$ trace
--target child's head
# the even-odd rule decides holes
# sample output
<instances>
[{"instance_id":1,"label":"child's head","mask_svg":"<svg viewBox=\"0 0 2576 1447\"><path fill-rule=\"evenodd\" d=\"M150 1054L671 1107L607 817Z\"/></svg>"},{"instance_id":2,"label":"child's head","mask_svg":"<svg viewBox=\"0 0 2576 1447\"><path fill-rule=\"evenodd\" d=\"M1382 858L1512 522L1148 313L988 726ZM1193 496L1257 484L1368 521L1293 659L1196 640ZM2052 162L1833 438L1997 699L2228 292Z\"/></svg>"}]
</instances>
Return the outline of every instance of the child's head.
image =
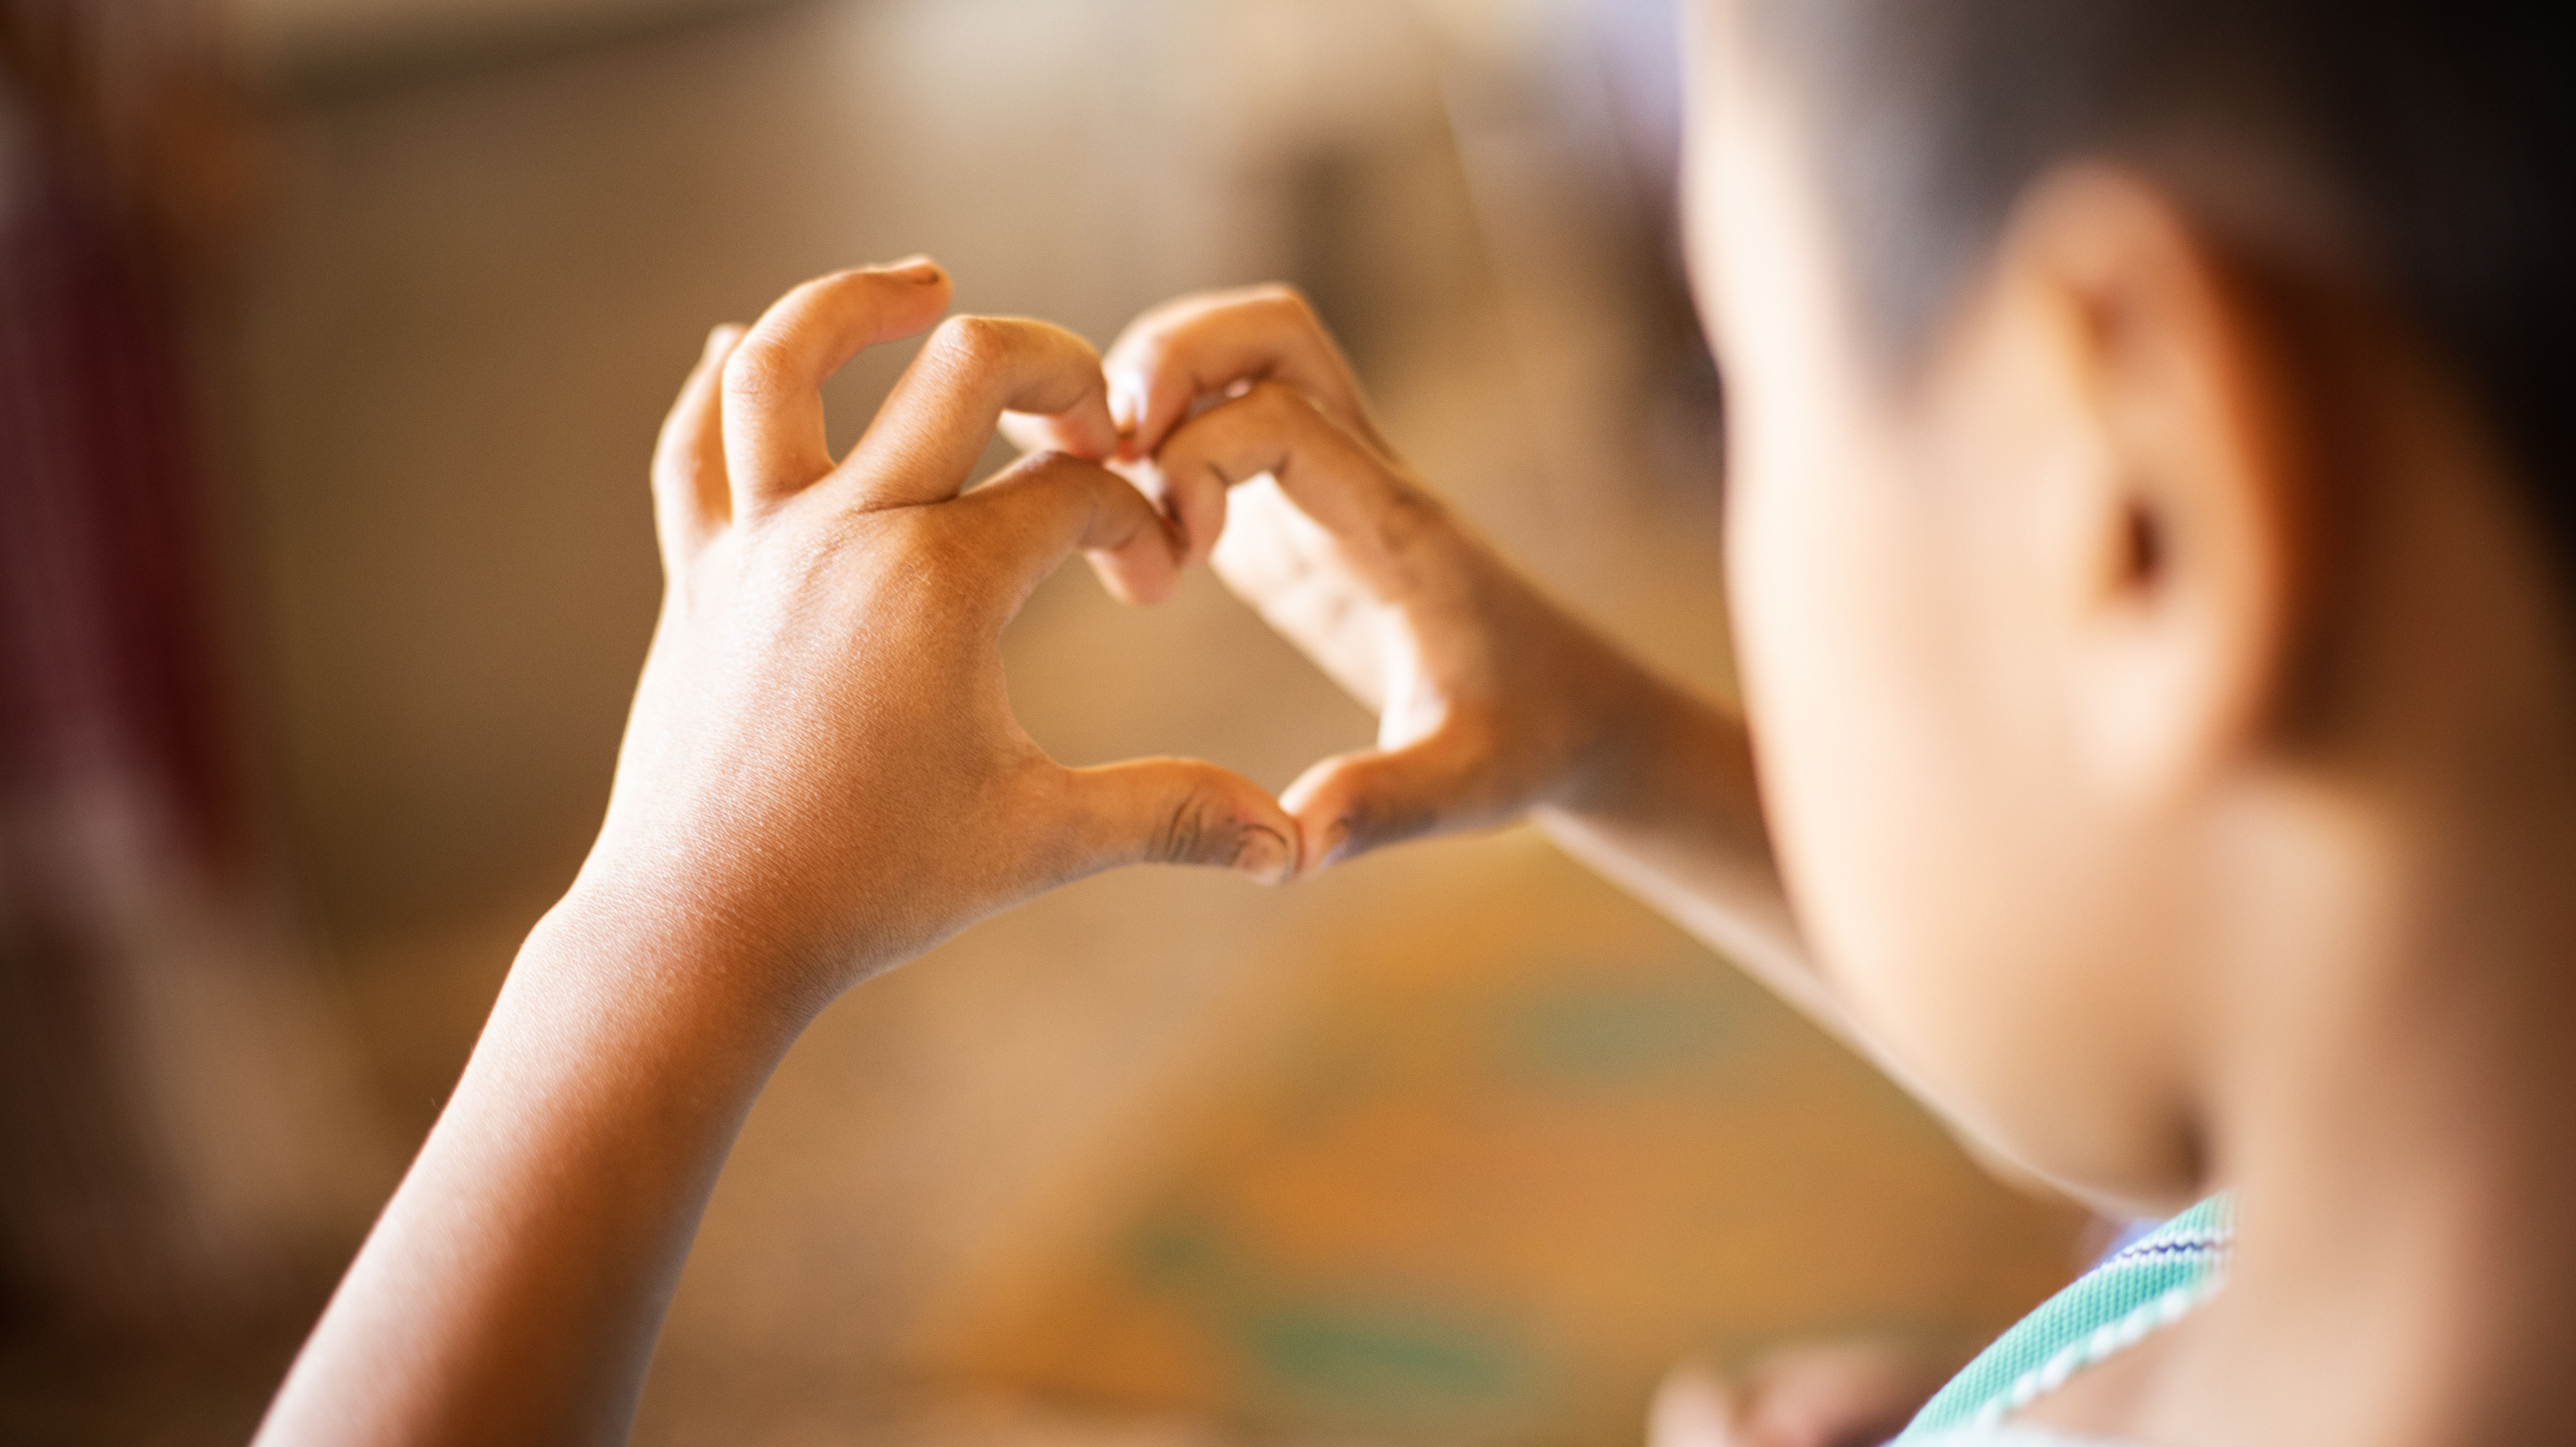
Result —
<instances>
[{"instance_id":1,"label":"child's head","mask_svg":"<svg viewBox=\"0 0 2576 1447\"><path fill-rule=\"evenodd\" d=\"M1745 683L1781 858L1826 963L1864 1018L1971 1132L2066 1183L2137 1203L2167 1202L2205 1182L2207 1081L2245 1059L2249 1009L2311 1009L2337 949L2378 946L2406 928L2406 900L2374 920L2356 883L2408 846L2389 827L2481 826L2512 811L2478 790L2511 750L2567 738L2566 560L2576 559L2576 411L2556 391L2576 370L2576 104L2529 5L2493 0L2416 5L2249 0L1702 0L1695 15L1689 205L1695 275L1730 388L1730 573Z\"/></svg>"}]
</instances>

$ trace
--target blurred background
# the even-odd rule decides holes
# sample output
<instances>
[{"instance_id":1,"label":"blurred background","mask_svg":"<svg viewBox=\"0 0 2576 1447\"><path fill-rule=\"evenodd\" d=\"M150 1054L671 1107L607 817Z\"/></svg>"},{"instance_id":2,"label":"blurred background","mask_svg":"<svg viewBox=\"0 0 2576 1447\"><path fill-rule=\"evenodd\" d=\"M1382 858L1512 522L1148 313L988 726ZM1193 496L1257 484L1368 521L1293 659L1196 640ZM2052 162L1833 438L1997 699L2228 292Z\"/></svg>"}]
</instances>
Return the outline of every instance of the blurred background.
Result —
<instances>
[{"instance_id":1,"label":"blurred background","mask_svg":"<svg viewBox=\"0 0 2576 1447\"><path fill-rule=\"evenodd\" d=\"M1671 208L1679 81L1665 0L0 0L0 1441L240 1442L359 1236L438 1110L521 936L574 872L595 822L659 588L643 474L655 426L706 332L821 270L928 250L956 274L961 309L1048 316L1105 344L1137 310L1185 289L1285 277L1303 286L1346 342L1391 434L1426 474L1572 605L1675 674L1728 688L1717 544L1719 392L1682 293ZM1736 1365L1789 1342L1868 1337L1947 1364L2071 1274L2082 1220L1994 1186L1896 1092L1675 930L1520 832L1394 850L1286 892L1175 870L1098 878L985 925L838 1004L795 1051L749 1124L680 1289L637 1428L641 1442L1627 1443L1657 1373L1685 1355ZM1042 588L1006 642L1021 719L1066 762L1194 753L1282 787L1312 760L1370 738L1371 721L1204 576L1155 611L1120 610L1077 568ZM852 438L910 350L888 347L832 384L834 434Z\"/></svg>"}]
</instances>

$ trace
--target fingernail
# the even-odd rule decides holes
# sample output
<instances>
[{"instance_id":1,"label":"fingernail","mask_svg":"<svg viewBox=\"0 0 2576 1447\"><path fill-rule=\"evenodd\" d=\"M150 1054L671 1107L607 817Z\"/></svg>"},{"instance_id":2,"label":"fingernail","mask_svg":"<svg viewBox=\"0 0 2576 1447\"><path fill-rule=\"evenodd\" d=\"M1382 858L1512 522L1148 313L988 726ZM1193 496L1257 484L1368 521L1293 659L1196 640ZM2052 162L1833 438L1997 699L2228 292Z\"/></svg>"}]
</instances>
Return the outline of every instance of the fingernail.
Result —
<instances>
[{"instance_id":1,"label":"fingernail","mask_svg":"<svg viewBox=\"0 0 2576 1447\"><path fill-rule=\"evenodd\" d=\"M702 362L711 359L726 346L740 329L735 324L725 323L711 329L702 351Z\"/></svg>"},{"instance_id":2,"label":"fingernail","mask_svg":"<svg viewBox=\"0 0 2576 1447\"><path fill-rule=\"evenodd\" d=\"M1122 438L1132 436L1140 419L1141 405L1130 384L1122 380L1111 384L1108 396L1108 407L1114 427Z\"/></svg>"},{"instance_id":3,"label":"fingernail","mask_svg":"<svg viewBox=\"0 0 2576 1447\"><path fill-rule=\"evenodd\" d=\"M1286 841L1270 829L1254 827L1244 831L1239 839L1231 868L1264 884L1278 884L1285 880L1290 870L1291 860Z\"/></svg>"},{"instance_id":4,"label":"fingernail","mask_svg":"<svg viewBox=\"0 0 2576 1447\"><path fill-rule=\"evenodd\" d=\"M883 268L885 272L925 283L938 279L942 274L940 267L925 254L917 254L889 264Z\"/></svg>"}]
</instances>

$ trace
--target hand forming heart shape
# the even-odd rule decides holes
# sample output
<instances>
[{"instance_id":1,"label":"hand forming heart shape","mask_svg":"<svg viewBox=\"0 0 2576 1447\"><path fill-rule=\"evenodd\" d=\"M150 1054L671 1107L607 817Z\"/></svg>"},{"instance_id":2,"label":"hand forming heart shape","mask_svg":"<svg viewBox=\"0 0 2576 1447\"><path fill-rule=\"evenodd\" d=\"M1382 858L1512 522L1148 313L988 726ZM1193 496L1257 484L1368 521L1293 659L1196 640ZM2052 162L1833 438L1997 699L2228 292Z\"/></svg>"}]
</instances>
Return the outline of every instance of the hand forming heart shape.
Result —
<instances>
[{"instance_id":1,"label":"hand forming heart shape","mask_svg":"<svg viewBox=\"0 0 2576 1447\"><path fill-rule=\"evenodd\" d=\"M1227 586L1381 719L1377 747L1320 761L1287 790L1282 803L1297 818L1303 872L1409 836L1503 824L1541 805L1572 803L1608 784L1624 753L1621 737L1661 685L1539 593L1408 472L1371 421L1348 364L1302 296L1283 286L1183 297L1137 319L1107 353L1111 412L1120 425L1119 469L1158 501L1182 539L1184 563L1208 557ZM1005 429L1028 447L1081 446L1073 418L1008 418Z\"/></svg>"},{"instance_id":2,"label":"hand forming heart shape","mask_svg":"<svg viewBox=\"0 0 2576 1447\"><path fill-rule=\"evenodd\" d=\"M1779 900L1760 838L1740 729L1668 692L1541 598L1402 471L1368 421L1340 357L1294 294L1278 291L1189 299L1147 316L1104 363L1079 337L1036 322L957 317L941 325L846 459L829 455L818 388L864 345L930 328L950 299L946 275L922 262L832 276L793 291L747 332L720 328L671 413L655 455L652 486L667 584L600 835L575 884L528 937L450 1103L272 1408L262 1440L568 1441L622 1432L693 1227L759 1088L824 1003L968 923L1082 874L1141 860L1220 864L1275 882L1404 834L1499 821L1542 803L1569 806L1556 831L1738 903ZM1036 583L1078 549L1131 601L1162 597L1186 562L1210 555L1233 588L1381 714L1380 747L1317 764L1281 800L1214 764L1164 759L1069 770L1046 756L1010 715L998 636ZM961 484L1006 411L1052 446L969 493Z\"/></svg>"},{"instance_id":3,"label":"hand forming heart shape","mask_svg":"<svg viewBox=\"0 0 2576 1447\"><path fill-rule=\"evenodd\" d=\"M564 910L638 922L775 981L779 1008L799 1014L985 915L1084 874L1142 860L1217 864L1275 883L1397 838L1497 823L1603 786L1654 683L1517 576L1399 466L1367 417L1345 362L1300 298L1283 288L1188 298L1146 315L1102 362L1080 338L1038 322L959 316L939 326L850 455L835 463L825 445L819 385L863 346L922 330L946 309L948 280L919 262L828 277L792 292L746 333L720 329L666 424L653 472L667 587L600 839ZM1076 549L1130 602L1160 599L1186 563L1208 556L1236 592L1382 717L1378 747L1320 762L1279 798L1215 764L1169 758L1069 770L1046 756L1010 715L997 638L1035 584ZM974 458L1006 412L1015 435L1046 448L973 492L959 491Z\"/></svg>"}]
</instances>

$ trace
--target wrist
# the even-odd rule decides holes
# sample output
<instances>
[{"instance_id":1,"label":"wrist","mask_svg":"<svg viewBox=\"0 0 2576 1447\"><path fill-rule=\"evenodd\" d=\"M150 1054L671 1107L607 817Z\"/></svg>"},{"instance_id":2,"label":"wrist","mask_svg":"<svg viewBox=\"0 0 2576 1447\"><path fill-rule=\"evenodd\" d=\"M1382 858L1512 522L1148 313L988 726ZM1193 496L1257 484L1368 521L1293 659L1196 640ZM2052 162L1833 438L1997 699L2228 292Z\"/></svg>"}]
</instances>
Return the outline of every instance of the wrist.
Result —
<instances>
[{"instance_id":1,"label":"wrist","mask_svg":"<svg viewBox=\"0 0 2576 1447\"><path fill-rule=\"evenodd\" d=\"M1621 676L1589 692L1601 701L1577 766L1540 813L1600 824L1615 824L1658 817L1680 808L1754 805L1749 746L1741 721L1726 708L1661 678L1625 657L1617 659Z\"/></svg>"},{"instance_id":2,"label":"wrist","mask_svg":"<svg viewBox=\"0 0 2576 1447\"><path fill-rule=\"evenodd\" d=\"M652 1038L655 1047L712 1057L737 1057L765 1073L829 999L805 983L814 975L788 948L718 910L620 887L588 871L541 919L523 944L511 972L511 991L546 1003L549 1013L572 1012L604 1029Z\"/></svg>"}]
</instances>

